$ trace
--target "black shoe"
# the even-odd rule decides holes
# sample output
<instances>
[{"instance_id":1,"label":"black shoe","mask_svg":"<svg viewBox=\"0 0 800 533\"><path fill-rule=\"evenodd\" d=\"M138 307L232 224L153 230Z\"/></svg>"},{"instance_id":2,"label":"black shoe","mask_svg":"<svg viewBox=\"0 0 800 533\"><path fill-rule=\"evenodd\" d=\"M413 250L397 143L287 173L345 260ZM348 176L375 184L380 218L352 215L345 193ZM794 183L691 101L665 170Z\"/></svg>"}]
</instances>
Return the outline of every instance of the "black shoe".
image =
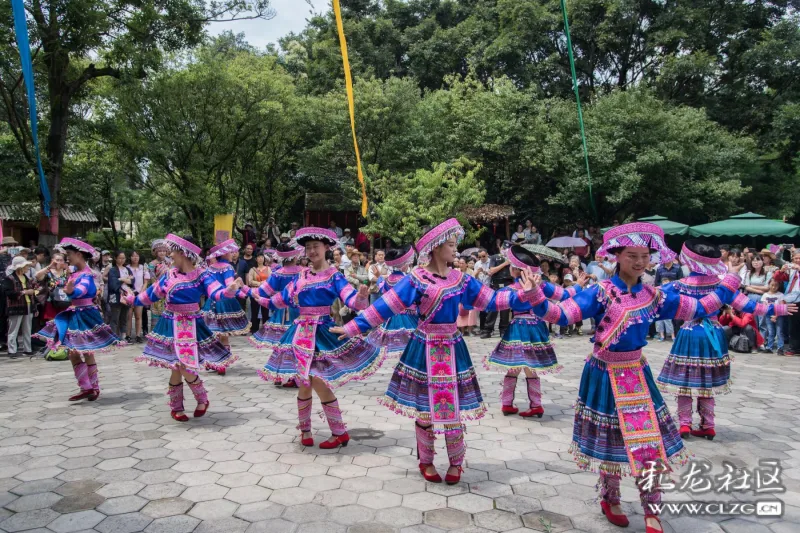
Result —
<instances>
[{"instance_id":1,"label":"black shoe","mask_svg":"<svg viewBox=\"0 0 800 533\"><path fill-rule=\"evenodd\" d=\"M481 340L482 339L487 339L491 337L491 333L487 332L485 332L480 335Z\"/></svg>"},{"instance_id":2,"label":"black shoe","mask_svg":"<svg viewBox=\"0 0 800 533\"><path fill-rule=\"evenodd\" d=\"M138 345L139 344L143 342L143 338L141 336L137 336L135 339L135 341Z\"/></svg>"},{"instance_id":3,"label":"black shoe","mask_svg":"<svg viewBox=\"0 0 800 533\"><path fill-rule=\"evenodd\" d=\"M758 353L771 353L771 351L767 350L762 347L760 347L757 349Z\"/></svg>"},{"instance_id":4,"label":"black shoe","mask_svg":"<svg viewBox=\"0 0 800 533\"><path fill-rule=\"evenodd\" d=\"M27 351L23 353L25 356L29 356L29 357L34 355L34 352L32 351Z\"/></svg>"},{"instance_id":5,"label":"black shoe","mask_svg":"<svg viewBox=\"0 0 800 533\"><path fill-rule=\"evenodd\" d=\"M769 349L765 349L763 352L763 353L770 354L774 354L773 350Z\"/></svg>"},{"instance_id":6,"label":"black shoe","mask_svg":"<svg viewBox=\"0 0 800 533\"><path fill-rule=\"evenodd\" d=\"M782 355L786 355L785 354L783 349L778 349L777 351L777 355L784 356Z\"/></svg>"},{"instance_id":7,"label":"black shoe","mask_svg":"<svg viewBox=\"0 0 800 533\"><path fill-rule=\"evenodd\" d=\"M10 353L8 354L9 358L14 359L19 358L21 354L17 352L18 353Z\"/></svg>"}]
</instances>

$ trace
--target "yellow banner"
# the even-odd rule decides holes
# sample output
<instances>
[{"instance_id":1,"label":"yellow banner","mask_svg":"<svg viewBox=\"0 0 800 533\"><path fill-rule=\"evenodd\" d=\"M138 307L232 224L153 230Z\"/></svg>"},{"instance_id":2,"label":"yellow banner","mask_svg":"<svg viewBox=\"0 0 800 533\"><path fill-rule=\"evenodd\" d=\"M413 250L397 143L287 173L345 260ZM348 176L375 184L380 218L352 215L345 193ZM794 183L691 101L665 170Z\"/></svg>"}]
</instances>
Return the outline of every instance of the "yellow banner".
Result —
<instances>
[{"instance_id":1,"label":"yellow banner","mask_svg":"<svg viewBox=\"0 0 800 533\"><path fill-rule=\"evenodd\" d=\"M233 225L234 215L230 214L224 215L215 215L214 220L214 245L219 244L224 241L233 237Z\"/></svg>"},{"instance_id":2,"label":"yellow banner","mask_svg":"<svg viewBox=\"0 0 800 533\"><path fill-rule=\"evenodd\" d=\"M357 172L362 191L362 207L361 205L362 216L366 217L367 213L367 197L356 133L354 109L354 105L353 86L348 56L346 39L344 33L340 5L339 0L333 0L333 5L337 26L343 62L351 128L354 145L357 167Z\"/></svg>"}]
</instances>

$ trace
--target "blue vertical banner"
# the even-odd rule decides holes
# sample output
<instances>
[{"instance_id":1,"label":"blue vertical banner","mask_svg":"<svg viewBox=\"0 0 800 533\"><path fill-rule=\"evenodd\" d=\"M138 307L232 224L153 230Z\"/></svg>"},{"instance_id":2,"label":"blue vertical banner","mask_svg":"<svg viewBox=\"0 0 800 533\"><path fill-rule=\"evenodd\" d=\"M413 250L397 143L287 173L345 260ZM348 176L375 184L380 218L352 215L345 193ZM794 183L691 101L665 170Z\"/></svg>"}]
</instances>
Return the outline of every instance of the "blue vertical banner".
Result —
<instances>
[{"instance_id":1,"label":"blue vertical banner","mask_svg":"<svg viewBox=\"0 0 800 533\"><path fill-rule=\"evenodd\" d=\"M51 197L47 182L45 178L41 161L38 136L37 112L34 85L34 79L25 9L22 0L11 0L13 13L16 38L21 60L21 68L26 89L31 127L32 138L34 145L37 168L40 180L40 187L43 199L44 214L48 217L50 216L50 205Z\"/></svg>"}]
</instances>

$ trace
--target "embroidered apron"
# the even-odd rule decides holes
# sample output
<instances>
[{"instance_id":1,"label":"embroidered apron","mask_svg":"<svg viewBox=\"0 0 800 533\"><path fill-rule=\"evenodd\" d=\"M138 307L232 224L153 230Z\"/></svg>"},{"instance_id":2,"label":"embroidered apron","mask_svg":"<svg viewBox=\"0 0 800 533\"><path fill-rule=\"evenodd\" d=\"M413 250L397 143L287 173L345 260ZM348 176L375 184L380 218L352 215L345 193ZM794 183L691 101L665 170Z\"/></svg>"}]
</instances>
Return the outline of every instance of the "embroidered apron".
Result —
<instances>
[{"instance_id":1,"label":"embroidered apron","mask_svg":"<svg viewBox=\"0 0 800 533\"><path fill-rule=\"evenodd\" d=\"M460 291L447 291L446 289L458 286L463 281L463 274L453 269L446 280L432 282L425 280L425 294L419 306L420 316L425 318L418 324L418 331L425 335L426 355L426 365L428 380L428 391L431 422L435 425L449 427L460 426L461 422L454 344L456 344L457 324L430 324L431 320L444 301L452 297L460 295Z\"/></svg>"}]
</instances>

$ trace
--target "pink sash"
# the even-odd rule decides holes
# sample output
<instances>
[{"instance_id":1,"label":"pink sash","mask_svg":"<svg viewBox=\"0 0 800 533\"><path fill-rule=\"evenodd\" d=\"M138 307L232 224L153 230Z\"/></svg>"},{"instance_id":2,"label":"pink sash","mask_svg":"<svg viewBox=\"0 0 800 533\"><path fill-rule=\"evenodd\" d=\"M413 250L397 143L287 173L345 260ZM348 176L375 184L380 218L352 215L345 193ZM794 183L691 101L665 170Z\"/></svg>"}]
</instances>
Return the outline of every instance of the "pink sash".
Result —
<instances>
[{"instance_id":1,"label":"pink sash","mask_svg":"<svg viewBox=\"0 0 800 533\"><path fill-rule=\"evenodd\" d=\"M302 315L295 320L297 326L294 334L292 346L296 361L296 369L297 375L304 386L309 386L310 382L309 371L314 358L316 339L316 330L318 325L322 323L321 317ZM288 308L285 313L288 315Z\"/></svg>"},{"instance_id":2,"label":"pink sash","mask_svg":"<svg viewBox=\"0 0 800 533\"><path fill-rule=\"evenodd\" d=\"M461 423L454 344L455 345L456 324L419 324L419 332L425 335L427 371L428 376L430 416L432 424L440 424L455 425Z\"/></svg>"},{"instance_id":3,"label":"pink sash","mask_svg":"<svg viewBox=\"0 0 800 533\"><path fill-rule=\"evenodd\" d=\"M649 389L644 375L640 350L635 352L625 352L614 354L620 357L604 357L601 352L599 359L607 361L607 370L610 378L618 416L620 429L625 443L632 475L637 476L654 461L660 463L662 468L668 464L662 437ZM614 363L607 360L615 359Z\"/></svg>"},{"instance_id":4,"label":"pink sash","mask_svg":"<svg viewBox=\"0 0 800 533\"><path fill-rule=\"evenodd\" d=\"M199 357L199 352L197 340L196 317L192 315L186 315L181 314L175 315L174 326L174 333L175 337L174 344L174 349L179 360L185 367L197 370L200 366Z\"/></svg>"}]
</instances>

